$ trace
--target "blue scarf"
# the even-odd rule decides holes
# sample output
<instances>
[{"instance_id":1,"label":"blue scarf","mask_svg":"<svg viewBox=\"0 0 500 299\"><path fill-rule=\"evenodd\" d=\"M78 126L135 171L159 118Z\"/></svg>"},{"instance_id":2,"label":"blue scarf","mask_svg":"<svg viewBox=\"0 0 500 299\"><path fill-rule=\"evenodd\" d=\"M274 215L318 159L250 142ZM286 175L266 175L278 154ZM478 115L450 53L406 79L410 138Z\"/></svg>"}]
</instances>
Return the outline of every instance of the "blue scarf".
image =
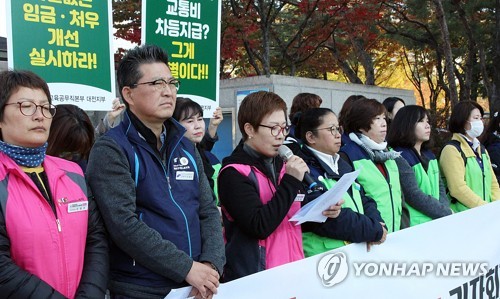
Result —
<instances>
[{"instance_id":1,"label":"blue scarf","mask_svg":"<svg viewBox=\"0 0 500 299\"><path fill-rule=\"evenodd\" d=\"M6 143L0 140L0 152L4 153L12 159L19 165L27 167L33 167L40 166L44 160L48 143L47 142L43 145L39 147L34 148L30 148L18 146Z\"/></svg>"}]
</instances>

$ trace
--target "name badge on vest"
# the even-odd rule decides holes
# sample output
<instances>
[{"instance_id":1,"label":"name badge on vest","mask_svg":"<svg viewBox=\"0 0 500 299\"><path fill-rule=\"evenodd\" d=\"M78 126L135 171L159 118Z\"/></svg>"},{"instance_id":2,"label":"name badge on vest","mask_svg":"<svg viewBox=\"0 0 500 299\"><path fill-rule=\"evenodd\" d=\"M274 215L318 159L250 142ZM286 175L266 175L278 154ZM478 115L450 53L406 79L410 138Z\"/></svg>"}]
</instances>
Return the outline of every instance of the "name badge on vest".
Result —
<instances>
[{"instance_id":1,"label":"name badge on vest","mask_svg":"<svg viewBox=\"0 0 500 299\"><path fill-rule=\"evenodd\" d=\"M194 172L192 171L177 171L176 174L176 180L193 180L194 178Z\"/></svg>"},{"instance_id":2,"label":"name badge on vest","mask_svg":"<svg viewBox=\"0 0 500 299\"><path fill-rule=\"evenodd\" d=\"M305 194L297 194L297 195L294 200L294 201L301 202L304 200L305 196Z\"/></svg>"},{"instance_id":3,"label":"name badge on vest","mask_svg":"<svg viewBox=\"0 0 500 299\"><path fill-rule=\"evenodd\" d=\"M88 210L88 201L78 201L80 202L76 202L68 203L68 213L71 213L84 211Z\"/></svg>"}]
</instances>

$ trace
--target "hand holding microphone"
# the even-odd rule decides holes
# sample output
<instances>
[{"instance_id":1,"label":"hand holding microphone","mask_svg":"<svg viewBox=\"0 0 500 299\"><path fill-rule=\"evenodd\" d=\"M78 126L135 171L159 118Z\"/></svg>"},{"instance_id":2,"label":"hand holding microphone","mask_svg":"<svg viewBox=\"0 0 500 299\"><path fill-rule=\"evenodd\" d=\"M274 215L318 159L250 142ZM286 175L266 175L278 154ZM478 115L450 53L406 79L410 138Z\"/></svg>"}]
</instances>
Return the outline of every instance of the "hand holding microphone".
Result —
<instances>
[{"instance_id":1,"label":"hand holding microphone","mask_svg":"<svg viewBox=\"0 0 500 299\"><path fill-rule=\"evenodd\" d=\"M302 181L307 185L309 190L313 190L317 184L313 177L309 173L309 169L306 163L299 157L294 155L292 151L285 145L281 145L278 149L278 153L281 158L287 162L286 167L286 173L291 175L298 179L298 180Z\"/></svg>"}]
</instances>

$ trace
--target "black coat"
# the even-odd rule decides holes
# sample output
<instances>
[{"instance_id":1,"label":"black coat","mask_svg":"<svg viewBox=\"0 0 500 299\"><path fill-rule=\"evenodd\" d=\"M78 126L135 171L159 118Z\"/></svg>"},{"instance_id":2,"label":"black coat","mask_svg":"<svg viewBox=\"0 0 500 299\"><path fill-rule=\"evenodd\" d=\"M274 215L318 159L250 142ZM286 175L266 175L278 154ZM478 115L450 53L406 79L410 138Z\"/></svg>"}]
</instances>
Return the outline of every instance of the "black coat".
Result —
<instances>
[{"instance_id":1,"label":"black coat","mask_svg":"<svg viewBox=\"0 0 500 299\"><path fill-rule=\"evenodd\" d=\"M329 218L323 223L307 222L301 225L303 232L312 232L320 236L357 243L362 242L375 242L380 240L383 235L383 230L380 224L383 221L377 208L376 202L371 198L365 195L362 186L360 192L364 211L363 215L349 208L342 208L339 216L333 219ZM338 174L334 173L326 164L316 157L314 153L304 146L300 155L308 165L311 171L311 175L320 183L317 177L322 176L329 179L339 180L345 174L353 171L352 167L340 157L338 161ZM316 198L318 194L313 193L307 196L303 204L305 204ZM353 196L351 188L347 191L351 197Z\"/></svg>"}]
</instances>

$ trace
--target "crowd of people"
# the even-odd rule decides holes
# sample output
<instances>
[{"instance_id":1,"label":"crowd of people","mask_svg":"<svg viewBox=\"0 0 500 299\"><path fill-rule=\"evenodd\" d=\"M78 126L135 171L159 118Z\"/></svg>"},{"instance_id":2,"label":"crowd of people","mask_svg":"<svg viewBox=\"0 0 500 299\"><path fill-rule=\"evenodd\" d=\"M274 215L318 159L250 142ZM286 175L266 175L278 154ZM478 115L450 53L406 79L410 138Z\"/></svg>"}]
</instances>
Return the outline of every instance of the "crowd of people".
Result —
<instances>
[{"instance_id":1,"label":"crowd of people","mask_svg":"<svg viewBox=\"0 0 500 299\"><path fill-rule=\"evenodd\" d=\"M47 83L33 72L17 70L0 72L0 293L2 298L163 298L173 289L192 285L191 295L197 298L212 298L221 282L226 282L353 243L366 243L367 247L383 244L390 233L498 200L500 192L497 176L500 171L500 115L494 110L484 134L483 108L473 101L462 101L453 108L449 123L453 136L438 154L431 151L432 132L428 112L423 108L393 97L382 102L359 95L349 96L338 115L330 109L321 107L322 99L315 94L301 93L294 98L288 118L286 102L276 93L264 91L251 93L242 101L238 111L238 123L242 139L231 155L220 160L210 152L218 139L217 128L223 120L221 109L217 108L206 127L202 107L192 99L176 97L181 83L172 76L165 51L154 45L143 45L128 51L118 66L117 78L121 99L114 100L112 109L95 129L83 110L73 105L53 105ZM323 211L325 223L307 222L299 226L289 221L299 209L333 187L342 176L359 169L359 175L339 202ZM283 154L284 144L290 148Z\"/></svg>"}]
</instances>

